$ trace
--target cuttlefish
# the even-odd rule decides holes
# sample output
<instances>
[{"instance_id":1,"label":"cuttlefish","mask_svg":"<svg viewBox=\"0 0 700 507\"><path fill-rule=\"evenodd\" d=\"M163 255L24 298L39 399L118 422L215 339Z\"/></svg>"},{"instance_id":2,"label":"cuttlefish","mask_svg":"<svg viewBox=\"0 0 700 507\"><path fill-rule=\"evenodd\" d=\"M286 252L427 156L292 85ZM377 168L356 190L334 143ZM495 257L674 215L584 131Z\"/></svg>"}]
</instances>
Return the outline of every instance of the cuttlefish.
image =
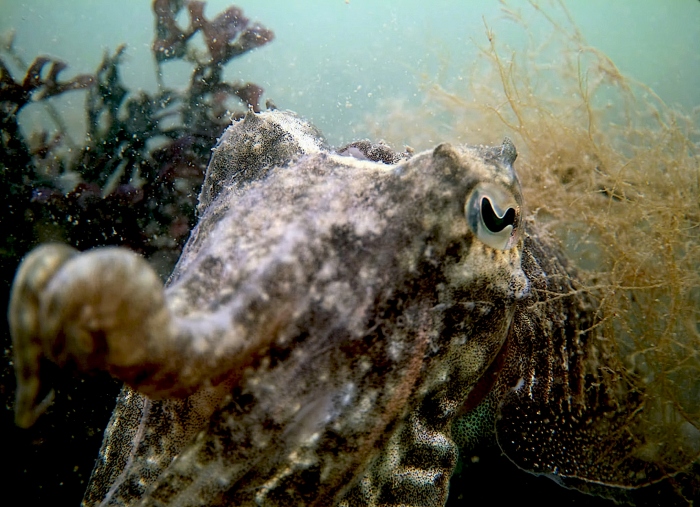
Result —
<instances>
[{"instance_id":1,"label":"cuttlefish","mask_svg":"<svg viewBox=\"0 0 700 507\"><path fill-rule=\"evenodd\" d=\"M509 139L496 146L459 146L443 143L429 151L397 153L384 144L361 140L334 151L314 126L291 112L273 110L249 114L229 127L214 149L198 204L198 222L165 286L145 259L123 248L100 248L82 253L63 245L42 245L26 256L13 284L9 314L18 380L16 422L29 427L44 409L46 361L83 371L105 370L124 382L83 502L86 506L303 505L396 505L437 506L444 505L458 457L483 433L495 434L502 451L520 467L573 484L588 483L630 488L656 481L670 473L641 451L645 439L636 426L640 395L627 378L611 368L611 348L597 331L597 301L577 286L576 275L554 242L527 215L514 165L517 150Z\"/></svg>"}]
</instances>

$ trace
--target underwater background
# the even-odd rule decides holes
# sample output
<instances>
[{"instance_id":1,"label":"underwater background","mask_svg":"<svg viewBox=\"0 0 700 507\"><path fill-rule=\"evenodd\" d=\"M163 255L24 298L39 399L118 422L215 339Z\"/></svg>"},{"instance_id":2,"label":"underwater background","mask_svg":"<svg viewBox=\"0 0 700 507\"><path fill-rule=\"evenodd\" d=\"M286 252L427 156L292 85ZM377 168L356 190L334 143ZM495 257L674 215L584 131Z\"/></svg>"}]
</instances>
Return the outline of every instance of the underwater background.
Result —
<instances>
[{"instance_id":1,"label":"underwater background","mask_svg":"<svg viewBox=\"0 0 700 507\"><path fill-rule=\"evenodd\" d=\"M700 5L697 0L668 0L540 2L538 8L523 0L503 4L496 1L417 1L328 0L322 1L236 1L247 17L274 31L274 40L231 60L225 67L224 80L252 82L265 89L261 103L270 98L280 109L291 109L315 123L335 146L362 138L384 138L400 150L405 143L420 151L443 141L498 144L504 135L514 135L507 123L482 122L479 116L465 113L471 100L485 101L475 92L480 82L492 86L489 49L493 43L506 62L519 62L511 78L518 83L540 77L530 88L557 98L565 109L569 92L564 51L571 52L573 36L582 55L584 47L593 47L613 61L618 71L641 89L637 97L659 108L678 111L687 123L684 134L697 152L700 126ZM3 321L4 362L1 380L3 454L11 472L0 477L6 491L20 491L26 503L47 502L58 505L78 505L84 490L119 386L109 379L67 379L58 384L55 405L32 430L15 429L11 414L14 385L6 327ZM157 68L153 58L154 20L151 1L41 0L26 1L0 0L0 35L14 30L13 53L26 63L43 54L67 63L62 79L95 72L105 55L126 44L119 68L122 82L131 93L141 89L153 94L158 91ZM453 484L450 505L532 499L543 505L612 505L610 501L566 490L548 479L535 477L520 471L492 447L468 457L458 483ZM66 92L50 99L77 145L86 132L85 91ZM30 138L33 132L58 130L42 103L30 103L18 114L23 136ZM165 86L186 89L193 66L178 60L161 63ZM686 499L664 489L636 502L645 505L682 505ZM620 94L603 88L597 104L616 112ZM536 158L526 136L514 138L524 164ZM16 80L21 80L26 68L0 50L0 55ZM212 17L231 5L230 1L209 0L205 12ZM698 383L689 382L683 396L700 405ZM28 241L57 237L57 232L36 231ZM0 219L5 235L13 215L3 208ZM9 279L3 279L1 303L6 307ZM169 260L161 262L165 274ZM610 77L610 67L600 71ZM19 247L8 259L20 255ZM495 98L492 108L502 107ZM599 135L607 132L601 123Z\"/></svg>"},{"instance_id":2,"label":"underwater background","mask_svg":"<svg viewBox=\"0 0 700 507\"><path fill-rule=\"evenodd\" d=\"M229 79L257 82L280 108L292 109L313 121L335 146L370 135L367 116L382 126L381 110L389 103L416 106L424 102L420 91L429 83L450 84L455 91L460 77L465 78L486 40L485 22L504 43L516 49L522 42L522 33L514 31L513 23L502 15L499 1L405 1L335 0L287 2L283 1L234 1L250 19L259 21L275 32L275 41L228 64L224 77ZM587 43L607 54L623 73L645 83L665 101L689 112L700 105L700 4L692 0L638 0L633 2L593 0L565 3ZM99 64L104 52L128 44L121 75L128 88L156 90L156 77L150 48L153 40L153 15L149 0L116 2L93 0L60 1L50 0L16 1L0 0L0 33L16 29L16 48L27 60L44 53L69 63L68 73L92 72ZM74 122L85 121L78 94L65 98L65 112ZM528 31L537 39L553 30L546 19L534 17ZM166 71L166 81L181 82L189 69L175 61ZM207 1L206 13L213 16L233 3L221 0ZM514 8L526 6L528 2L511 2Z\"/></svg>"}]
</instances>

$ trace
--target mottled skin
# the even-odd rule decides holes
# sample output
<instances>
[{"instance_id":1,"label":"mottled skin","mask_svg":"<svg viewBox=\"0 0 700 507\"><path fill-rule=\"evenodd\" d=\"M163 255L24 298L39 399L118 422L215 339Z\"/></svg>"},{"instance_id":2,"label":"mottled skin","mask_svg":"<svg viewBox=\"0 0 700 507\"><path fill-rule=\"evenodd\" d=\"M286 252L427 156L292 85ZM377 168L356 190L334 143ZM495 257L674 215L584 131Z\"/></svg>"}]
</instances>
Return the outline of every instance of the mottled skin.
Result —
<instances>
[{"instance_id":1,"label":"mottled skin","mask_svg":"<svg viewBox=\"0 0 700 507\"><path fill-rule=\"evenodd\" d=\"M673 458L662 458L663 443L652 452L649 441L654 439L642 422L644 392L629 372L625 372L616 353L617 347L602 332L599 303L575 278L575 272L557 248L554 239L541 232L535 236L526 232L521 265L530 283L530 295L517 304L510 331L502 350L470 393L459 417L453 423L453 437L461 449L467 450L485 438L496 438L501 451L520 467L533 473L546 475L569 487L574 487L588 493L613 498L626 504L625 489L643 487L674 474L696 459L700 443L692 438L672 449ZM527 222L526 229L535 230L534 224Z\"/></svg>"},{"instance_id":2,"label":"mottled skin","mask_svg":"<svg viewBox=\"0 0 700 507\"><path fill-rule=\"evenodd\" d=\"M44 409L42 377L45 360L86 370L104 369L126 382L105 435L103 446L84 499L84 505L443 505L459 452L453 433L464 446L495 427L510 440L501 444L525 469L557 475L560 463L543 448L544 465L518 448L538 432L522 433L522 418L551 403L538 380L563 352L562 368L576 373L551 399L560 405L572 393L577 416L603 417L611 411L585 401L584 384L596 381L600 366L591 366L594 377L583 376L592 349L582 337L595 312L591 300L574 295L569 270L547 242L524 232L520 187L512 166L516 152L509 140L497 147L456 147L446 144L413 156L391 153L387 147L360 141L333 154L317 130L289 112L252 113L230 127L214 150L200 198L199 220L165 289L145 261L123 249L100 249L81 254L60 245L43 246L24 259L13 288L10 312L18 376L17 422L27 427ZM613 484L615 480L585 468L562 476Z\"/></svg>"}]
</instances>

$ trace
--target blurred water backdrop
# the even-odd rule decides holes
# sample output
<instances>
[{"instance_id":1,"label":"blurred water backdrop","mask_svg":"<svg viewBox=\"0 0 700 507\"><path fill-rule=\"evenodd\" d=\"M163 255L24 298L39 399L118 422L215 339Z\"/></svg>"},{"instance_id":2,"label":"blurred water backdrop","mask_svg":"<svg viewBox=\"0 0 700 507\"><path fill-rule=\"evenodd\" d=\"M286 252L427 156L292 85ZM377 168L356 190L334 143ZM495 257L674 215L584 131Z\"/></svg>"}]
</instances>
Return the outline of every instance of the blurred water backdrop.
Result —
<instances>
[{"instance_id":1,"label":"blurred water backdrop","mask_svg":"<svg viewBox=\"0 0 700 507\"><path fill-rule=\"evenodd\" d=\"M522 31L513 29L513 22L502 16L500 2L493 0L448 1L330 0L302 1L241 0L236 3L250 19L259 21L276 32L275 42L235 60L226 70L226 79L250 81L261 85L279 107L293 110L312 120L335 145L369 136L368 115L381 125L381 113L389 101L409 106L422 104L422 87L435 81L457 92L460 80L467 77L481 47L487 44L485 23L498 35L500 42L516 49L524 43ZM565 3L586 41L609 56L621 72L647 84L665 101L689 112L700 105L700 2L689 0L646 0L624 1L589 0ZM92 73L105 53L127 42L127 57L122 68L123 79L130 89L156 90L156 75L151 49L154 20L149 0L106 1L102 0L0 0L0 34L11 28L16 30L16 49L28 60L43 53L61 59L70 65L64 78L75 73ZM76 104L82 94L70 94L59 99L69 122L84 122L84 110ZM192 68L178 62L165 65L166 82L185 84ZM553 29L545 18L535 15L528 25L533 38L539 39ZM206 13L212 17L232 3L225 0L207 1ZM31 129L40 119L23 118L25 128ZM514 8L526 6L528 2L511 2Z\"/></svg>"}]
</instances>

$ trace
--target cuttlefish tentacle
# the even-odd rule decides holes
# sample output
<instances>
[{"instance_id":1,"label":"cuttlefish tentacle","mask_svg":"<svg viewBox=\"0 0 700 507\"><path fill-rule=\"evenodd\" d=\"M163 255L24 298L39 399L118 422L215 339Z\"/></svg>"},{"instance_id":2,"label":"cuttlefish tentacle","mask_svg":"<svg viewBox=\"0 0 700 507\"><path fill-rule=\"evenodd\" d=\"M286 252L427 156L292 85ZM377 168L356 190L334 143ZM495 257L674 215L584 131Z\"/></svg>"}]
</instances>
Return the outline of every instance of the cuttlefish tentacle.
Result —
<instances>
[{"instance_id":1,"label":"cuttlefish tentacle","mask_svg":"<svg viewBox=\"0 0 700 507\"><path fill-rule=\"evenodd\" d=\"M48 244L36 249L24 259L19 268L11 292L8 319L13 340L17 385L15 409L16 424L24 428L31 426L45 410L54 395L52 391L40 401L41 391L40 375L41 359L43 355L43 346L40 338L39 327L42 320L40 316L40 298L48 282L60 267L77 254L77 250L64 245Z\"/></svg>"},{"instance_id":2,"label":"cuttlefish tentacle","mask_svg":"<svg viewBox=\"0 0 700 507\"><path fill-rule=\"evenodd\" d=\"M48 360L61 366L72 365L82 372L103 370L150 397L185 396L204 385L219 382L222 374L231 370L231 365L244 364L255 346L246 337L232 333L229 319L205 323L207 315L183 317L177 315L168 307L162 282L156 273L142 257L126 249L111 247L97 249L80 254L72 248L60 245L46 245L31 252L22 262L12 289L9 316L17 365L16 423L22 427L30 427L50 403L50 397L39 400L42 389L42 361Z\"/></svg>"}]
</instances>

